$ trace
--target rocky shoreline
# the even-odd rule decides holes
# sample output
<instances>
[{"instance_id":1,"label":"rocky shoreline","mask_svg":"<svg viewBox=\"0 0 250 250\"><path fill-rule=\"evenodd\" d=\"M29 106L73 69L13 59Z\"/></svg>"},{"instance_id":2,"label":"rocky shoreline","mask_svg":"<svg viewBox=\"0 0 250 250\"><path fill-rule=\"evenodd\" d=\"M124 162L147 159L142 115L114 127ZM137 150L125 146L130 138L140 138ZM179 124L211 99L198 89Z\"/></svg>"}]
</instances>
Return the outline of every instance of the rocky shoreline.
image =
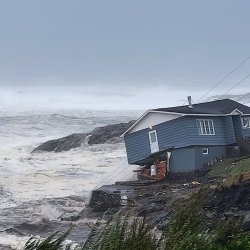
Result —
<instances>
[{"instance_id":1,"label":"rocky shoreline","mask_svg":"<svg viewBox=\"0 0 250 250\"><path fill-rule=\"evenodd\" d=\"M204 190L205 196L199 200L195 200L194 204L202 204L201 215L207 222L207 231L216 226L218 222L228 218L242 219L242 224L241 228L242 232L250 232L250 214L249 210L250 202L250 162L244 172L239 165L239 171L234 168L243 161L248 159L232 159L227 163L217 163L212 169L218 168L220 174L210 174L210 170L197 174L188 174L176 177L168 176L165 180L160 182L130 181L120 182L113 185L105 185L93 191L89 204L79 214L63 214L59 220L63 222L76 224L81 221L91 219L102 221L109 221L118 212L125 215L129 210L132 217L143 217L147 218L147 223L160 232L164 231L176 212L179 206L183 206L192 200L194 195ZM33 152L43 151L58 152L65 151L82 146L84 142L90 145L109 143L115 143L122 142L121 134L123 133L132 125L133 121L130 122L104 126L95 129L90 133L74 134L58 139L45 142L36 148ZM126 196L126 202L122 205L121 196ZM74 228L71 232L75 235L79 235L78 228L74 234ZM232 175L225 172L232 168ZM88 239L86 234L85 240Z\"/></svg>"},{"instance_id":2,"label":"rocky shoreline","mask_svg":"<svg viewBox=\"0 0 250 250\"><path fill-rule=\"evenodd\" d=\"M81 147L84 142L88 143L88 145L100 144L107 143L118 143L124 140L120 137L135 121L129 121L131 122L109 125L95 128L92 132L88 133L75 133L58 139L50 140L41 144L32 151L32 153L41 151L54 152L58 152L67 151L71 149Z\"/></svg>"},{"instance_id":3,"label":"rocky shoreline","mask_svg":"<svg viewBox=\"0 0 250 250\"><path fill-rule=\"evenodd\" d=\"M250 203L250 179L247 171L242 180L242 174L235 176L232 183L230 178L226 180L221 179L222 176L216 178L207 174L200 176L194 175L188 179L172 180L168 178L161 182L147 183L131 181L104 186L98 189L93 191L91 199L86 212L86 210L81 212L78 219L83 218L89 215L94 214L105 220L109 220L118 212L125 215L129 210L134 217L143 217L147 218L147 224L162 232L166 227L180 204L183 205L191 199L193 195L202 190L206 193L205 198L196 201L203 204L202 215L209 221L208 228L214 226L220 221L229 218L242 219L242 232L250 232L250 213L249 209ZM121 195L125 195L128 197L126 206L121 205Z\"/></svg>"}]
</instances>

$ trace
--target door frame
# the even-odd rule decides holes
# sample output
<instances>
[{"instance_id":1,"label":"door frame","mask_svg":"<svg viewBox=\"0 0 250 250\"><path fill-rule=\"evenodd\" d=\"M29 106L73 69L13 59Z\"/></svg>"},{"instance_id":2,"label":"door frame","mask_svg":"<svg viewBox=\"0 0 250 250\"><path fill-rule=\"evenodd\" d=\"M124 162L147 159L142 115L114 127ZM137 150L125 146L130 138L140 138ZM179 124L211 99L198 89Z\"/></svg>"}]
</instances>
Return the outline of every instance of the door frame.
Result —
<instances>
[{"instance_id":1,"label":"door frame","mask_svg":"<svg viewBox=\"0 0 250 250\"><path fill-rule=\"evenodd\" d=\"M159 144L157 135L157 131L155 130L151 130L153 131L149 131L148 135L149 135L150 149L152 154L153 153L160 151L159 150ZM157 146L158 150L153 152L152 151L152 147L150 146L154 143L157 143ZM151 134L155 134L155 138L157 140L154 142L152 142L151 138Z\"/></svg>"}]
</instances>

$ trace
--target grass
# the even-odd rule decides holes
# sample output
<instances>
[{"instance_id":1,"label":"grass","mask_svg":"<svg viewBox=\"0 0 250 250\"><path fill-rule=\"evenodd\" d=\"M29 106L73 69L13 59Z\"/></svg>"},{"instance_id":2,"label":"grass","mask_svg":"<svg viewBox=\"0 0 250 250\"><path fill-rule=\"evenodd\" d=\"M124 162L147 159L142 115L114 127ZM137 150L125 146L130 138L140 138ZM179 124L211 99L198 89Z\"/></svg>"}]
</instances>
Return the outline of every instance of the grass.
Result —
<instances>
[{"instance_id":1,"label":"grass","mask_svg":"<svg viewBox=\"0 0 250 250\"><path fill-rule=\"evenodd\" d=\"M220 162L213 166L211 170L208 174L208 176L214 178L218 178L219 182L216 189L219 190L225 190L230 188L233 186L240 186L243 181L247 181L250 180L250 158L230 158L232 159L227 159L224 161Z\"/></svg>"},{"instance_id":2,"label":"grass","mask_svg":"<svg viewBox=\"0 0 250 250\"><path fill-rule=\"evenodd\" d=\"M69 250L73 249L71 244L67 244L65 243L66 239L69 234L71 229L69 229L66 233L62 234L61 234L58 232L55 233L50 236L44 240L33 238L35 237L31 237L26 243L23 249L24 250L58 250L62 249L65 250Z\"/></svg>"},{"instance_id":3,"label":"grass","mask_svg":"<svg viewBox=\"0 0 250 250\"><path fill-rule=\"evenodd\" d=\"M240 160L236 158L230 158L232 159L227 159L224 161L220 162L213 166L211 170L208 174L209 177L224 177L226 178L235 176L240 174L246 172L250 171L250 158Z\"/></svg>"},{"instance_id":4,"label":"grass","mask_svg":"<svg viewBox=\"0 0 250 250\"><path fill-rule=\"evenodd\" d=\"M193 194L186 202L179 203L168 225L162 234L162 236L157 238L154 230L147 223L146 219L135 218L131 222L131 217L118 214L105 224L100 227L100 225L94 228L88 240L84 245L73 248L76 250L250 250L250 233L242 233L240 229L242 224L242 220L231 218L223 219L216 223L214 227L208 226L205 207L207 198L213 191L206 187ZM32 238L29 243L24 250L54 250L71 249L70 244L65 249L63 245L67 233L55 240L53 235L44 241L36 243Z\"/></svg>"},{"instance_id":5,"label":"grass","mask_svg":"<svg viewBox=\"0 0 250 250\"><path fill-rule=\"evenodd\" d=\"M87 250L184 250L250 250L250 232L241 233L242 219L236 219L232 217L225 217L216 222L207 217L207 210L206 205L208 197L214 196L214 188L210 185L203 186L188 199L177 204L169 223L159 238L155 230L148 225L146 219L136 218L133 221L129 215L122 216L118 214L105 223L98 221L92 231L87 241L84 245L73 248L69 245L65 246L65 240L69 232L56 238L58 234L55 234L43 241L38 241L32 238L27 243L24 250L60 250L64 249ZM241 185L242 180L250 180L250 159L238 159L228 159L213 166L211 170L208 174L209 177L216 177L224 181L217 184L217 189L223 190L232 188L233 185Z\"/></svg>"}]
</instances>

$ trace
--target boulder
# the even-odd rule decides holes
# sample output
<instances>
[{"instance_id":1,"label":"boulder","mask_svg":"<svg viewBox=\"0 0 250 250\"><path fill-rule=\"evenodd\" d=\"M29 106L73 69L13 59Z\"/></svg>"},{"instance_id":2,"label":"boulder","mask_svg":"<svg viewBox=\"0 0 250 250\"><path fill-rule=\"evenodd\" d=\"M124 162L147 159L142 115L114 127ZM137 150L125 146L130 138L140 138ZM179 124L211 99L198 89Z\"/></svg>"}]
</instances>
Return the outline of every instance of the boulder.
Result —
<instances>
[{"instance_id":1,"label":"boulder","mask_svg":"<svg viewBox=\"0 0 250 250\"><path fill-rule=\"evenodd\" d=\"M76 134L72 134L68 136L61 138L53 140L51 140L41 144L41 145L34 149L33 152L42 151L52 152L52 151L56 152L67 151L73 148L76 148L81 146L88 134L84 133L80 133Z\"/></svg>"},{"instance_id":2,"label":"boulder","mask_svg":"<svg viewBox=\"0 0 250 250\"><path fill-rule=\"evenodd\" d=\"M135 121L131 121L127 123L122 123L95 128L91 133L77 133L61 138L53 140L48 141L43 143L32 151L35 152L40 151L55 152L67 151L70 150L70 149L80 147L86 140L88 136L88 144L90 145L108 143L119 143L123 141L120 137L134 122Z\"/></svg>"},{"instance_id":3,"label":"boulder","mask_svg":"<svg viewBox=\"0 0 250 250\"><path fill-rule=\"evenodd\" d=\"M134 122L135 121L131 121L127 123L121 123L117 124L109 125L102 127L95 128L91 134L88 141L89 145L97 144L101 144L109 142L121 142L121 138L120 137Z\"/></svg>"}]
</instances>

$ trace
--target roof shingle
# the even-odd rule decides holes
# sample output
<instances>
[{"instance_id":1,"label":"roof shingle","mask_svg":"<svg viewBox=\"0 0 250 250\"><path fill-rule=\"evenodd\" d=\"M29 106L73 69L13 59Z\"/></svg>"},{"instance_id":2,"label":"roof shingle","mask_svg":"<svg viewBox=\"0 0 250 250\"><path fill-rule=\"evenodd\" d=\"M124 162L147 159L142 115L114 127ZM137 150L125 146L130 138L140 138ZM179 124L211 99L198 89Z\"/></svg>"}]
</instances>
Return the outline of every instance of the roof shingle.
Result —
<instances>
[{"instance_id":1,"label":"roof shingle","mask_svg":"<svg viewBox=\"0 0 250 250\"><path fill-rule=\"evenodd\" d=\"M191 109L188 105L174 107L164 108L152 109L155 111L169 112L187 114L220 114L224 115L232 113L235 109L236 109L243 113L244 114L250 114L250 107L249 107L238 102L234 101L230 99L221 99L223 100L219 100L201 103L197 104L193 104Z\"/></svg>"}]
</instances>

